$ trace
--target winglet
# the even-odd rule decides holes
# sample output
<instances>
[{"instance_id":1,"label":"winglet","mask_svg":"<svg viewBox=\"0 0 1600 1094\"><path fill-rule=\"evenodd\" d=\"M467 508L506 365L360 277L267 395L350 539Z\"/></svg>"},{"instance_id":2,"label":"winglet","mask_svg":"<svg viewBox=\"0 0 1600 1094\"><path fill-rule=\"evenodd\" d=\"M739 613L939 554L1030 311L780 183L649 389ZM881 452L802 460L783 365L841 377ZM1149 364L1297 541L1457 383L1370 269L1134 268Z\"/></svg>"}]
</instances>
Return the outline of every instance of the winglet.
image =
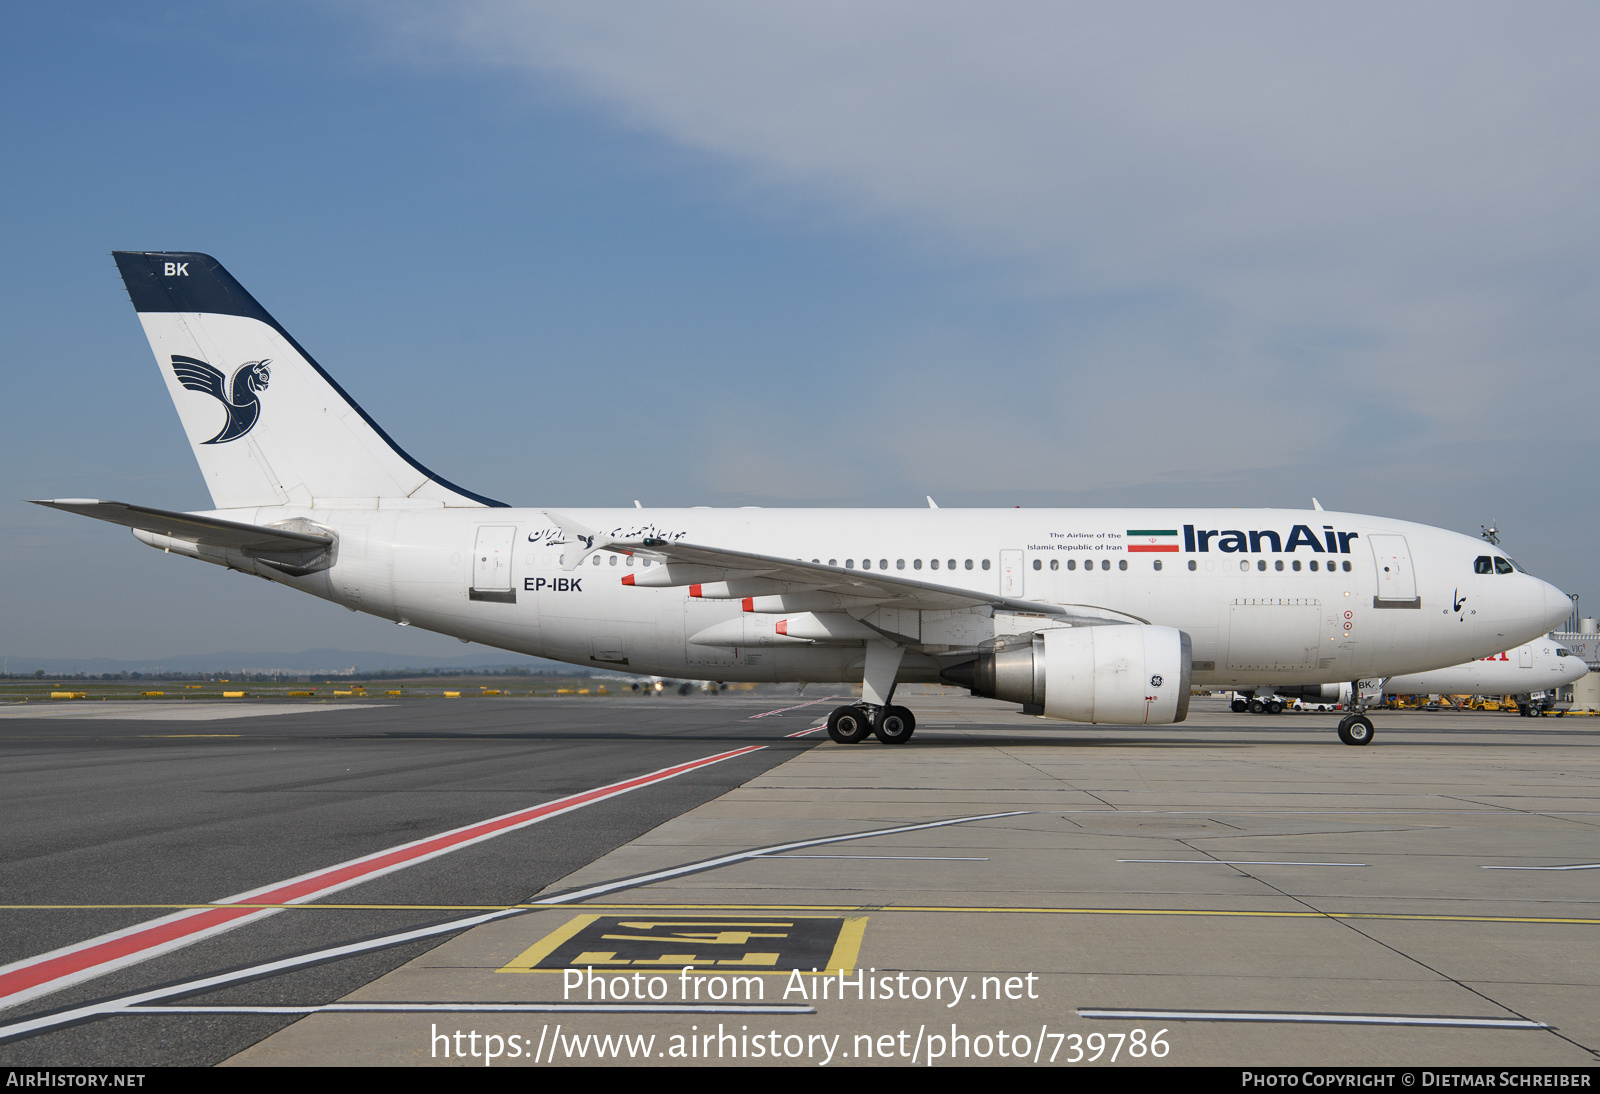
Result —
<instances>
[{"instance_id":1,"label":"winglet","mask_svg":"<svg viewBox=\"0 0 1600 1094\"><path fill-rule=\"evenodd\" d=\"M1324 510L1317 498L1314 497L1312 498L1314 511L1324 511Z\"/></svg>"},{"instance_id":2,"label":"winglet","mask_svg":"<svg viewBox=\"0 0 1600 1094\"><path fill-rule=\"evenodd\" d=\"M543 515L559 528L569 546L576 545L578 549L569 549L562 553L562 567L567 571L575 570L590 554L615 542L614 537L598 533L589 528L558 513L548 510L542 510Z\"/></svg>"}]
</instances>

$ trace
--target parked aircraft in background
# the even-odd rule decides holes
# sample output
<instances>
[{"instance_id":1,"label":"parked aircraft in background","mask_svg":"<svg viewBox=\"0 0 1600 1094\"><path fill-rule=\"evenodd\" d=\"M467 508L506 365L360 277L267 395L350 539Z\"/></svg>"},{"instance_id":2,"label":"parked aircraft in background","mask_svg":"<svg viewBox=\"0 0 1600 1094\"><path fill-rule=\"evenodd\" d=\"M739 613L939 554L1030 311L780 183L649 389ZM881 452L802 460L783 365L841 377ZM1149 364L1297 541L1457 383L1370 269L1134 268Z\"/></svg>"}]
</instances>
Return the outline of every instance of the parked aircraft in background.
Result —
<instances>
[{"instance_id":1,"label":"parked aircraft in background","mask_svg":"<svg viewBox=\"0 0 1600 1094\"><path fill-rule=\"evenodd\" d=\"M1571 612L1568 597L1467 536L1404 521L1339 512L1256 509L955 510L512 508L437 476L401 449L212 257L186 252L117 252L115 258L212 495L214 510L183 514L105 500L61 499L39 503L131 527L142 543L261 577L385 619L539 657L686 679L861 682L861 701L834 710L828 728L835 742L910 740L916 720L892 699L898 682L949 680L1057 719L1118 724L1167 724L1185 719L1192 685L1249 686L1277 681L1320 684L1421 671L1485 656L1543 634ZM1347 744L1371 740L1372 722L1357 711L1339 723Z\"/></svg>"},{"instance_id":2,"label":"parked aircraft in background","mask_svg":"<svg viewBox=\"0 0 1600 1094\"><path fill-rule=\"evenodd\" d=\"M1435 670L1360 681L1365 696L1376 701L1384 696L1423 695L1511 696L1528 697L1536 693L1552 691L1582 678L1589 670L1585 661L1548 636L1518 647L1466 663ZM1349 706L1354 696L1351 683L1281 686L1259 690L1234 701L1235 711L1277 712L1293 700ZM1538 710L1531 701L1518 701L1520 711Z\"/></svg>"}]
</instances>

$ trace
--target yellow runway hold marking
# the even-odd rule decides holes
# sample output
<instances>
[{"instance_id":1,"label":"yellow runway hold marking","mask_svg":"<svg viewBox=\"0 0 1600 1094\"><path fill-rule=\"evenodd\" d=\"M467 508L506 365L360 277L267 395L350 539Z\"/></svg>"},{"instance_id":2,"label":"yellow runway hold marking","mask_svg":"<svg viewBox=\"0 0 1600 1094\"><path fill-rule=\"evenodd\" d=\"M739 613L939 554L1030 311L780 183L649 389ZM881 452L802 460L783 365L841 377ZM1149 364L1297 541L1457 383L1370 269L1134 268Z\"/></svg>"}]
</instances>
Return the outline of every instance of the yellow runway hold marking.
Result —
<instances>
[{"instance_id":1,"label":"yellow runway hold marking","mask_svg":"<svg viewBox=\"0 0 1600 1094\"><path fill-rule=\"evenodd\" d=\"M1420 921L1434 922L1546 924L1600 926L1600 918L1466 915L1343 911L1275 911L1257 910L969 906L742 904L602 904L562 905L537 903L464 905L400 904L262 904L242 902L226 904L202 903L137 904L0 904L0 911L57 910L178 910L232 908L322 911L471 912L479 911L603 909L612 911L699 912L746 912L777 915L787 912L969 914L1087 915L1125 916L1185 916L1189 917Z\"/></svg>"}]
</instances>

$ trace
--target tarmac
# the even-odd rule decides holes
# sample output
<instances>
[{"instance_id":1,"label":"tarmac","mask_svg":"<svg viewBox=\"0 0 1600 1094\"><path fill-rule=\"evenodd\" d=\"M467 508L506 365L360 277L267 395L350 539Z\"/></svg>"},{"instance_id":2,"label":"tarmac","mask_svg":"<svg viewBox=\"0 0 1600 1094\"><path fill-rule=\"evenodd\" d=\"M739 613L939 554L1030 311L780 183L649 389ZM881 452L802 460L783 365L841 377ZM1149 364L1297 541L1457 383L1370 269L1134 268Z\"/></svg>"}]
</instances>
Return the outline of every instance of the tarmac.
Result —
<instances>
[{"instance_id":1,"label":"tarmac","mask_svg":"<svg viewBox=\"0 0 1600 1094\"><path fill-rule=\"evenodd\" d=\"M1379 712L1372 746L1341 746L1330 714L1236 715L1217 700L1197 699L1188 722L1163 728L1076 726L1044 721L940 689L902 693L920 723L908 746L821 742L552 881L525 908L465 930L233 1055L229 1065L375 1065L958 1064L1593 1066L1600 1046L1600 817L1597 722L1487 714ZM786 736L816 724L825 705L749 724Z\"/></svg>"}]
</instances>

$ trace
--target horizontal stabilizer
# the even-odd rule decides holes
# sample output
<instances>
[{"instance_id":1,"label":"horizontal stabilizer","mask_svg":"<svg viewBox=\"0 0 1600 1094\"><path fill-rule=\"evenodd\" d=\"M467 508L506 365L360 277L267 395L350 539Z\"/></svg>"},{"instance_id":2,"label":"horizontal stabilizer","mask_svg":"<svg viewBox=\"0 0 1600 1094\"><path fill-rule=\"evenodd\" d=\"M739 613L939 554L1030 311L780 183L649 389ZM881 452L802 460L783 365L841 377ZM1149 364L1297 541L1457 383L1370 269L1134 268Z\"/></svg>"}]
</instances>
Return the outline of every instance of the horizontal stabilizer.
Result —
<instances>
[{"instance_id":1,"label":"horizontal stabilizer","mask_svg":"<svg viewBox=\"0 0 1600 1094\"><path fill-rule=\"evenodd\" d=\"M33 500L33 503L159 535L207 546L239 549L252 554L274 552L301 552L325 548L332 545L334 537L284 529L263 527L205 516L169 511L117 502L88 499Z\"/></svg>"}]
</instances>

